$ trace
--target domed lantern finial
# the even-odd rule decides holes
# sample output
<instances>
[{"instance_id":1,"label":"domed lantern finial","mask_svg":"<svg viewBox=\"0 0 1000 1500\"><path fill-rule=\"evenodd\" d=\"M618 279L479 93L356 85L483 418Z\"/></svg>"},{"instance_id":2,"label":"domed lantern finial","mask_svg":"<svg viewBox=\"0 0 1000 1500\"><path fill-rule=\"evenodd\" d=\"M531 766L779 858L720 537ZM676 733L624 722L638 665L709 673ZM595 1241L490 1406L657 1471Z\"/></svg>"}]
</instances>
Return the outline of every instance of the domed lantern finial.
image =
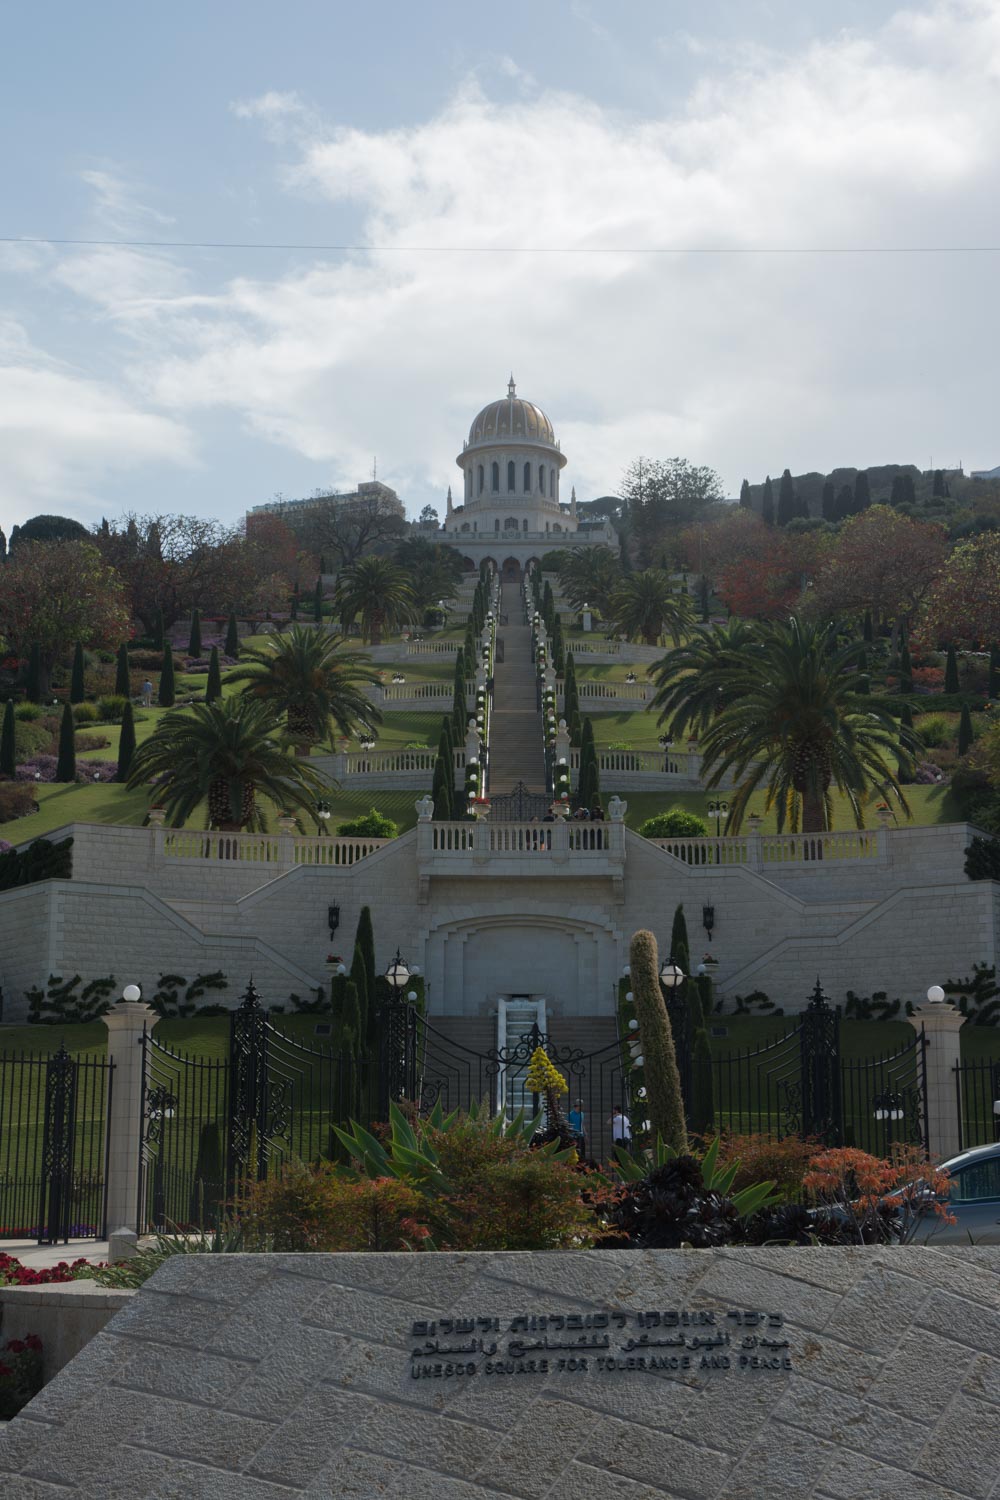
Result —
<instances>
[{"instance_id":1,"label":"domed lantern finial","mask_svg":"<svg viewBox=\"0 0 1000 1500\"><path fill-rule=\"evenodd\" d=\"M516 389L513 374L511 372L508 385L508 396L511 400L516 396Z\"/></svg>"}]
</instances>

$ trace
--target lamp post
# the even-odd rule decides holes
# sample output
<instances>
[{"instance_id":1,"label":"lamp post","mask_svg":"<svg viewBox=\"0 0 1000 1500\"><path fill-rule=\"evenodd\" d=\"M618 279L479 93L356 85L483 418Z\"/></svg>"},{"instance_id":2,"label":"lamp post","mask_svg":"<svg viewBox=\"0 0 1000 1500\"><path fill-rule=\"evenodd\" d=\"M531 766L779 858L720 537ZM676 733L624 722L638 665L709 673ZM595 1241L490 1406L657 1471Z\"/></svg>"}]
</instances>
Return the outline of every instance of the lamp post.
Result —
<instances>
[{"instance_id":1,"label":"lamp post","mask_svg":"<svg viewBox=\"0 0 1000 1500\"><path fill-rule=\"evenodd\" d=\"M317 820L317 832L321 835L325 834L332 816L332 811L328 803L324 798L317 801L315 812Z\"/></svg>"},{"instance_id":2,"label":"lamp post","mask_svg":"<svg viewBox=\"0 0 1000 1500\"><path fill-rule=\"evenodd\" d=\"M716 831L716 836L719 836L720 826L721 819L727 815L729 810L729 805L727 801L723 800L710 800L707 805L708 815L715 821Z\"/></svg>"},{"instance_id":3,"label":"lamp post","mask_svg":"<svg viewBox=\"0 0 1000 1500\"><path fill-rule=\"evenodd\" d=\"M397 946L396 955L385 971L385 977L394 992L394 997L398 998L399 993L410 979L411 970L401 956L400 950Z\"/></svg>"}]
</instances>

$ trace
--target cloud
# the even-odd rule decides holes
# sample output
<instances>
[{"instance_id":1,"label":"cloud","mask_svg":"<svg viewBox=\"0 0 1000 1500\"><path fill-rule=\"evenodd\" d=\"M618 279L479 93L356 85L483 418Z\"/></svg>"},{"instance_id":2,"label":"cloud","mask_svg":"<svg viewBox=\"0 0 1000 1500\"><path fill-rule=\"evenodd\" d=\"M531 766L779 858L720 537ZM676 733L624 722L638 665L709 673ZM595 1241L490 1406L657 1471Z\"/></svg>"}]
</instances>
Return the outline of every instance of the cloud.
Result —
<instances>
[{"instance_id":1,"label":"cloud","mask_svg":"<svg viewBox=\"0 0 1000 1500\"><path fill-rule=\"evenodd\" d=\"M840 34L786 56L751 48L698 58L701 75L667 113L618 112L568 90L542 89L497 101L471 76L434 116L405 127L363 129L325 121L296 94L271 93L233 108L284 147L278 182L336 217L347 204L370 251L341 257L322 256L274 276L247 274L206 289L155 258L65 262L61 276L128 340L124 376L143 405L186 423L232 412L252 433L320 464L340 484L368 473L373 453L414 511L455 480L454 457L476 409L502 393L512 366L521 391L553 416L580 497L609 492L635 454L682 455L719 466L733 492L744 474L923 459L926 446L990 467L995 429L993 361L1000 334L991 257L909 255L909 246L1000 243L1000 7L995 0L940 0L868 34Z\"/></svg>"},{"instance_id":2,"label":"cloud","mask_svg":"<svg viewBox=\"0 0 1000 1500\"><path fill-rule=\"evenodd\" d=\"M186 428L171 418L140 410L115 388L49 358L33 347L24 328L12 320L0 320L0 509L19 518L53 506L54 500L86 521L100 513L99 486L108 476L150 463L190 465L195 461Z\"/></svg>"}]
</instances>

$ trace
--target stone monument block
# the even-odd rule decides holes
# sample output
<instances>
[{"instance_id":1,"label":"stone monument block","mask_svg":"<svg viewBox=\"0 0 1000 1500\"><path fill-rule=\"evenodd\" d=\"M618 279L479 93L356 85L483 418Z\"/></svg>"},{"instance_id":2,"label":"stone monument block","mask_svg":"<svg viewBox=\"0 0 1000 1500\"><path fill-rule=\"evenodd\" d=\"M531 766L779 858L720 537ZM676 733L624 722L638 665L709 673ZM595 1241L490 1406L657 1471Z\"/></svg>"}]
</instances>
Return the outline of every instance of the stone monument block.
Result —
<instances>
[{"instance_id":1,"label":"stone monument block","mask_svg":"<svg viewBox=\"0 0 1000 1500\"><path fill-rule=\"evenodd\" d=\"M188 1256L171 1260L0 1436L0 1495L150 1500L585 1500L810 1500L991 1498L1000 1491L1000 1249L911 1247L900 1249L727 1249L716 1251Z\"/></svg>"}]
</instances>

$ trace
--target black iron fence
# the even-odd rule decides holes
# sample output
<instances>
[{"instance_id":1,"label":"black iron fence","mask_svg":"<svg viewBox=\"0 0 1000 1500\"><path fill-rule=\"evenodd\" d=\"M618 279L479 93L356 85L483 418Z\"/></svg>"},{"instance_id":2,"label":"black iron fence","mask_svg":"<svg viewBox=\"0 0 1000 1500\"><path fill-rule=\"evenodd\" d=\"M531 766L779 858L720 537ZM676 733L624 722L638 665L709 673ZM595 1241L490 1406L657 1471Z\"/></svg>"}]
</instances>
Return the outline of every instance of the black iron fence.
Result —
<instances>
[{"instance_id":1,"label":"black iron fence","mask_svg":"<svg viewBox=\"0 0 1000 1500\"><path fill-rule=\"evenodd\" d=\"M960 1149L967 1149L1000 1141L1000 1058L979 1058L960 1061L955 1071L956 1095L960 1137Z\"/></svg>"},{"instance_id":2,"label":"black iron fence","mask_svg":"<svg viewBox=\"0 0 1000 1500\"><path fill-rule=\"evenodd\" d=\"M63 1045L49 1057L25 1052L0 1055L0 1238L37 1239L39 1243L67 1242L70 1238L102 1238L106 1232L107 1120L110 1113L113 1065L102 1056L71 1056Z\"/></svg>"}]
</instances>

